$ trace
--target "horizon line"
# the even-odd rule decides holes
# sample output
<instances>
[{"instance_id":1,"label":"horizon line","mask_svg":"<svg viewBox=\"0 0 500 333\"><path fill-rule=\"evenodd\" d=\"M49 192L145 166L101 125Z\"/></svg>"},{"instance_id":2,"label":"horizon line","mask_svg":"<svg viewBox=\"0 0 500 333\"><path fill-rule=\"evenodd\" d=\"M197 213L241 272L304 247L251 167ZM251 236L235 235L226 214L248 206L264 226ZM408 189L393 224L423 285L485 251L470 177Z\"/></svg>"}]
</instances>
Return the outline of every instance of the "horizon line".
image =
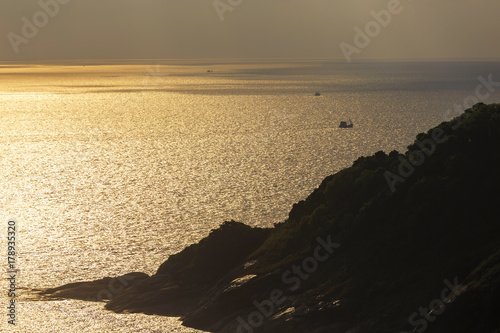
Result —
<instances>
[{"instance_id":1,"label":"horizon line","mask_svg":"<svg viewBox=\"0 0 500 333\"><path fill-rule=\"evenodd\" d=\"M215 61L232 60L230 61L247 60L265 60L276 61L280 60L317 61L344 62L349 65L344 59L340 58L336 59L328 58L300 58L292 57L288 58L278 57L220 57L216 58L82 58L60 59L48 59L26 60L0 60L0 63L10 63L25 64L36 63L59 62L74 62L78 61L83 62L103 62L118 61L126 62L155 61L206 61L208 60ZM369 58L365 59L360 59L352 60L352 63L383 62L500 62L500 58L374 58Z\"/></svg>"}]
</instances>

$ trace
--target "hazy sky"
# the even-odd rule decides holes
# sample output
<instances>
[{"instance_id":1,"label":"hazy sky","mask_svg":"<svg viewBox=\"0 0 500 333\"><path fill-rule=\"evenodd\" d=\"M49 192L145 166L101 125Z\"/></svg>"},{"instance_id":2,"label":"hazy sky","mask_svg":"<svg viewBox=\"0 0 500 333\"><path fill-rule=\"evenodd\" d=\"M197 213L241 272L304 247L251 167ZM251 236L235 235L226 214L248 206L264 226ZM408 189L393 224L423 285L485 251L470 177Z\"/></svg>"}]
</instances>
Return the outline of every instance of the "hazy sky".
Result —
<instances>
[{"instance_id":1,"label":"hazy sky","mask_svg":"<svg viewBox=\"0 0 500 333\"><path fill-rule=\"evenodd\" d=\"M217 0L220 8L218 13L212 0L56 0L65 3L54 6L55 0L0 0L0 60L11 60L145 58L222 58L241 57L316 58L343 59L344 55L339 45L344 42L356 48L354 27L362 28L375 19L370 12L384 10L392 0ZM479 58L500 59L500 44L498 40L500 28L500 0L402 0L397 14L391 14L390 21L385 27L374 25L369 45L358 44L357 53L351 53L351 59L378 59ZM40 3L52 4L45 9L53 16L43 13Z\"/></svg>"}]
</instances>

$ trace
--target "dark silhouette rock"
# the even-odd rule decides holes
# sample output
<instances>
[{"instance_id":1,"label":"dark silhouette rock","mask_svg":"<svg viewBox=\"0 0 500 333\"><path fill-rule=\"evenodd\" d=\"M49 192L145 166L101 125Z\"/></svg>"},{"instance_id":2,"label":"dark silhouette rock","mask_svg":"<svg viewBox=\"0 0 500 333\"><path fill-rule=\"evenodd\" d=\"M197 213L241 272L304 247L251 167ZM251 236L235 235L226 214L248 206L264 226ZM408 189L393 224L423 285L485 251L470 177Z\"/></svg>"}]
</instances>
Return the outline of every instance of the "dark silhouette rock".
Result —
<instances>
[{"instance_id":1,"label":"dark silhouette rock","mask_svg":"<svg viewBox=\"0 0 500 333\"><path fill-rule=\"evenodd\" d=\"M168 258L153 276L141 279L121 291L106 304L106 308L118 312L128 311L182 316L184 325L212 332L234 332L245 326L255 332L354 332L358 333L416 331L439 332L500 332L500 245L498 238L500 231L500 196L497 191L500 186L500 105L478 104L460 116L419 135L404 154L378 152L371 156L358 158L352 166L327 177L306 199L294 205L287 220L270 229L251 228L240 223L227 222L203 240ZM51 289L53 295L76 295L62 292L67 289ZM341 244L333 251L327 252L333 242ZM447 297L443 306L438 305L440 297ZM81 286L72 286L69 290L81 290ZM452 292L451 283L458 284ZM107 285L100 279L99 286Z\"/></svg>"},{"instance_id":2,"label":"dark silhouette rock","mask_svg":"<svg viewBox=\"0 0 500 333\"><path fill-rule=\"evenodd\" d=\"M49 298L68 298L92 301L103 301L112 299L116 295L125 289L150 277L144 273L136 272L134 273L129 273L115 278L107 277L99 280L79 282L67 284L56 288L51 288L40 291L40 295Z\"/></svg>"}]
</instances>

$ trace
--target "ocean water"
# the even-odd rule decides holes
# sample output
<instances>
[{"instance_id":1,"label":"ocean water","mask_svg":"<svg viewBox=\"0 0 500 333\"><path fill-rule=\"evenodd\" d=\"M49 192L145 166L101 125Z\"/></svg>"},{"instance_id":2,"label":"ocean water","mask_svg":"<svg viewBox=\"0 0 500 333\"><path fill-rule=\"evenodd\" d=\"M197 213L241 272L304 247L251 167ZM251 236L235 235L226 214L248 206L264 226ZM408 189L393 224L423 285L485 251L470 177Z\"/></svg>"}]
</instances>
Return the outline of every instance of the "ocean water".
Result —
<instances>
[{"instance_id":1,"label":"ocean water","mask_svg":"<svg viewBox=\"0 0 500 333\"><path fill-rule=\"evenodd\" d=\"M171 255L198 241L223 222L232 219L256 226L268 227L285 219L293 203L305 198L327 176L350 165L357 157L380 151L403 150L414 140L415 135L449 119L449 110L459 103L461 110L467 97L475 94L479 76L500 82L500 64L495 62L346 63L323 60L239 60L142 61L79 61L30 64L0 63L0 141L1 231L6 236L8 219L16 220L18 275L17 332L200 332L180 326L178 319L138 314L115 314L103 310L103 303L78 301L44 301L34 298L31 290L139 271L151 274ZM0 289L2 309L0 332L14 331L7 323L7 281L2 279ZM353 119L354 129L338 129L339 121ZM495 89L485 103L500 102L500 93ZM2 237L1 248L7 250L6 237Z\"/></svg>"}]
</instances>

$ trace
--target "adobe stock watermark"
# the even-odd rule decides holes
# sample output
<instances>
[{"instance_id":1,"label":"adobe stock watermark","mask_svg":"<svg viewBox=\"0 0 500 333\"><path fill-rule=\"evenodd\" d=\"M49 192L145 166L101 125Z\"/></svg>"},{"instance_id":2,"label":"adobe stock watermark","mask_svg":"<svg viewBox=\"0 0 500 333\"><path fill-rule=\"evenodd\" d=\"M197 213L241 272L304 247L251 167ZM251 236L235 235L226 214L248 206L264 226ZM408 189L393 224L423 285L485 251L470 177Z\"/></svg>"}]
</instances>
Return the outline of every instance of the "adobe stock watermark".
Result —
<instances>
[{"instance_id":1,"label":"adobe stock watermark","mask_svg":"<svg viewBox=\"0 0 500 333\"><path fill-rule=\"evenodd\" d=\"M415 328L410 332L417 332L422 333L428 328L428 322L432 323L436 320L436 316L442 314L444 311L446 306L453 302L463 291L466 288L458 283L458 278L455 276L453 284L446 279L442 282L447 286L441 290L440 298L435 299L430 302L428 307L421 307L415 312L410 315L408 321L410 325ZM399 333L411 333L409 332L403 331Z\"/></svg>"},{"instance_id":2,"label":"adobe stock watermark","mask_svg":"<svg viewBox=\"0 0 500 333\"><path fill-rule=\"evenodd\" d=\"M226 12L230 12L234 11L234 9L242 4L244 0L213 0L213 5L221 22L225 19L224 15Z\"/></svg>"},{"instance_id":3,"label":"adobe stock watermark","mask_svg":"<svg viewBox=\"0 0 500 333\"><path fill-rule=\"evenodd\" d=\"M128 275L124 275L119 277L110 279L109 283L107 288L102 289L97 292L95 297L87 297L86 301L98 302L102 302L105 300L111 300L115 294L116 295L122 291L128 286L130 285L130 281L134 280L137 277Z\"/></svg>"},{"instance_id":4,"label":"adobe stock watermark","mask_svg":"<svg viewBox=\"0 0 500 333\"><path fill-rule=\"evenodd\" d=\"M372 40L380 35L382 28L387 28L392 21L394 15L398 15L402 12L404 8L400 0L389 0L387 8L379 11L372 10L370 13L374 19L365 24L364 31L358 26L354 26L355 35L353 41L354 45L344 42L340 43L339 45L344 57L348 63L352 62L352 56L355 54L359 55L362 51L364 49L369 46ZM411 2L413 0L406 0Z\"/></svg>"},{"instance_id":5,"label":"adobe stock watermark","mask_svg":"<svg viewBox=\"0 0 500 333\"><path fill-rule=\"evenodd\" d=\"M449 109L444 112L443 119L445 121L449 121L458 116L462 114L464 109L470 108L476 104L480 102L484 102L490 98L492 94L496 92L496 88L500 87L500 82L495 82L493 79L493 74L489 74L487 78L480 76L478 78L479 83L476 87L474 95L470 95L465 98L462 104L454 104L453 110Z\"/></svg>"},{"instance_id":6,"label":"adobe stock watermark","mask_svg":"<svg viewBox=\"0 0 500 333\"><path fill-rule=\"evenodd\" d=\"M6 250L7 258L6 262L7 264L6 278L8 286L6 292L8 297L7 314L7 322L11 325L16 325L17 315L17 309L16 307L18 291L17 285L18 277L18 260L17 256L18 250L18 240L17 235L16 222L14 219L10 219L7 223L7 246Z\"/></svg>"},{"instance_id":7,"label":"adobe stock watermark","mask_svg":"<svg viewBox=\"0 0 500 333\"><path fill-rule=\"evenodd\" d=\"M436 150L436 145L445 141L447 137L443 130L439 128L435 128L430 132L430 137L422 141L416 140L415 143L420 149L409 152L407 158L403 155L397 156L400 163L398 167L398 175L386 170L384 174L385 179L392 192L395 192L395 184L402 183L415 172L417 166L421 166L425 161L426 157L430 157ZM448 121L463 113L463 110L471 108L478 103L486 101L495 91L497 87L500 87L500 82L493 81L493 75L489 74L487 79L482 76L477 77L479 82L475 90L475 95L470 95L466 97L461 105L459 104L454 105L454 110L448 109L444 115L444 120ZM453 130L457 130L461 126L462 122L459 118L452 128ZM466 113L465 118L471 114Z\"/></svg>"},{"instance_id":8,"label":"adobe stock watermark","mask_svg":"<svg viewBox=\"0 0 500 333\"><path fill-rule=\"evenodd\" d=\"M20 45L29 43L29 41L36 37L41 29L47 25L51 19L55 17L60 11L60 5L67 5L72 0L39 0L38 4L41 10L37 11L32 15L31 20L24 15L21 19L23 24L19 34L12 32L7 33L7 37L15 53L18 54Z\"/></svg>"},{"instance_id":9,"label":"adobe stock watermark","mask_svg":"<svg viewBox=\"0 0 500 333\"><path fill-rule=\"evenodd\" d=\"M324 262L329 259L333 252L341 245L338 243L333 243L330 234L325 240L318 236L316 240L318 244L314 251L312 256L307 257L302 261L301 265L294 265L282 274L282 282L286 285L293 291L297 290L300 286L302 281L308 280L312 273L317 271L320 262ZM269 298L260 302L256 301L252 302L257 309L249 314L246 320L240 316L237 319L238 322L237 333L253 333L255 328L260 327L264 322L264 320L274 315L281 304L287 300L283 290L279 289L275 289L270 292Z\"/></svg>"}]
</instances>

